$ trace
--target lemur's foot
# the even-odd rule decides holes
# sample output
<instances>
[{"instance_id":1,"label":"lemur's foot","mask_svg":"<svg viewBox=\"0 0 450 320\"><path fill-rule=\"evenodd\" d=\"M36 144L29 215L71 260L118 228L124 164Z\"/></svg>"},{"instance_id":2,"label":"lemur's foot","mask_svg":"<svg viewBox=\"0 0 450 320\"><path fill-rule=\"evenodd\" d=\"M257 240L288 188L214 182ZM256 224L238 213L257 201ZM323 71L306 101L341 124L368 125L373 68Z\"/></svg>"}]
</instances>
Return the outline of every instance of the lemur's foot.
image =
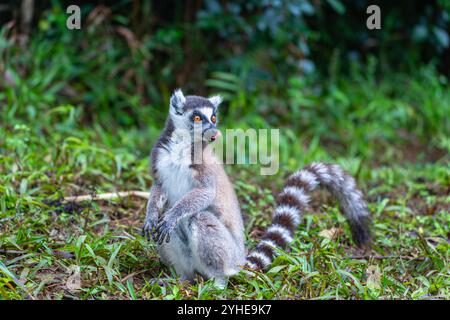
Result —
<instances>
[{"instance_id":1,"label":"lemur's foot","mask_svg":"<svg viewBox=\"0 0 450 320\"><path fill-rule=\"evenodd\" d=\"M149 280L149 283L152 285L158 284L156 285L160 286L167 286L171 284L173 284L173 280L175 279L168 277L164 278L154 278Z\"/></svg>"}]
</instances>

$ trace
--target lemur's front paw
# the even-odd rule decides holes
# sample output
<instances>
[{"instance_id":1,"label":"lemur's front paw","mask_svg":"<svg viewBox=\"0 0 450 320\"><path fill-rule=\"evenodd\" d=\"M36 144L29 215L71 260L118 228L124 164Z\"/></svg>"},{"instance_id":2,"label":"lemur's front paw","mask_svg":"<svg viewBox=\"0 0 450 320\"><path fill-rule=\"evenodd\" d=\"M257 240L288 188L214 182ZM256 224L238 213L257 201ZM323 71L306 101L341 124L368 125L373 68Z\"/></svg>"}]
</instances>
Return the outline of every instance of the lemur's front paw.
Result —
<instances>
[{"instance_id":1,"label":"lemur's front paw","mask_svg":"<svg viewBox=\"0 0 450 320\"><path fill-rule=\"evenodd\" d=\"M153 233L154 226L157 224L150 219L146 219L142 228L142 235L147 238L148 241L152 240L151 239L151 235L155 233Z\"/></svg>"},{"instance_id":2,"label":"lemur's front paw","mask_svg":"<svg viewBox=\"0 0 450 320\"><path fill-rule=\"evenodd\" d=\"M146 216L144 224L142 228L142 235L146 237L149 242L153 236L154 239L155 237L155 228L158 222L158 213L156 213L148 212Z\"/></svg>"},{"instance_id":3,"label":"lemur's front paw","mask_svg":"<svg viewBox=\"0 0 450 320\"><path fill-rule=\"evenodd\" d=\"M169 215L166 215L159 223L156 227L156 237L155 241L160 245L165 241L168 243L170 240L170 235L175 227L177 223L177 220Z\"/></svg>"}]
</instances>

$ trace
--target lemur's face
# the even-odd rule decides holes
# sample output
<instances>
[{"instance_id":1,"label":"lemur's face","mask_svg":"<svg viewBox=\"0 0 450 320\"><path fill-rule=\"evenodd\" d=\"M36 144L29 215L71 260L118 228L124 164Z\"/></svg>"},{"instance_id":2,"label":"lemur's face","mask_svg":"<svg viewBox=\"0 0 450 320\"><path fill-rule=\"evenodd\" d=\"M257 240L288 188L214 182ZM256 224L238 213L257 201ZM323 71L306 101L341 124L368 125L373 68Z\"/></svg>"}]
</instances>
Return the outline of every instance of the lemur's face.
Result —
<instances>
[{"instance_id":1,"label":"lemur's face","mask_svg":"<svg viewBox=\"0 0 450 320\"><path fill-rule=\"evenodd\" d=\"M216 128L218 120L218 107L222 100L221 96L215 96L210 98L206 98L197 96L184 96L181 90L176 90L170 100L170 116L174 124L175 130L182 130L189 133L194 139L200 139L205 142L213 142L221 135L220 131Z\"/></svg>"}]
</instances>

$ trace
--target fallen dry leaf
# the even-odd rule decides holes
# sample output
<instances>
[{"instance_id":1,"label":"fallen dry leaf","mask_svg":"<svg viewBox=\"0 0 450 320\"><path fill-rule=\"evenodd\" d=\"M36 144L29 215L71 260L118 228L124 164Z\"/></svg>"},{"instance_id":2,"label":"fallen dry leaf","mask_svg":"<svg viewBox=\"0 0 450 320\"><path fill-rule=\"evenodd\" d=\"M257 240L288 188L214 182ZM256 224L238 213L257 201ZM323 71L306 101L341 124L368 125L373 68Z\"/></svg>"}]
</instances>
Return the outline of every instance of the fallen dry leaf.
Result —
<instances>
[{"instance_id":1,"label":"fallen dry leaf","mask_svg":"<svg viewBox=\"0 0 450 320\"><path fill-rule=\"evenodd\" d=\"M369 265L366 270L367 278L366 286L370 289L380 289L381 287L380 283L381 279L381 273L379 267L375 265Z\"/></svg>"},{"instance_id":2,"label":"fallen dry leaf","mask_svg":"<svg viewBox=\"0 0 450 320\"><path fill-rule=\"evenodd\" d=\"M327 239L331 240L339 233L339 229L334 227L332 228L323 230L319 232L319 236L320 236Z\"/></svg>"}]
</instances>

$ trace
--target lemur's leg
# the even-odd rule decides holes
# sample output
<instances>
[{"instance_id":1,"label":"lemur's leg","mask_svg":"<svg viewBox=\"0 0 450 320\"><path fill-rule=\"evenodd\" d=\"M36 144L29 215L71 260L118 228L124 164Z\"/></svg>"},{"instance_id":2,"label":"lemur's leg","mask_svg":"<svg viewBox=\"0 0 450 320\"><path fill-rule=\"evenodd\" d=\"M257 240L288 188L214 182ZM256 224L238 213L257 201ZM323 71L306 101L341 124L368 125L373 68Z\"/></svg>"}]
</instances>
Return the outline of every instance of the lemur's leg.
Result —
<instances>
[{"instance_id":1,"label":"lemur's leg","mask_svg":"<svg viewBox=\"0 0 450 320\"><path fill-rule=\"evenodd\" d=\"M215 177L208 172L203 172L197 179L198 187L194 188L186 194L179 200L166 212L156 228L157 240L158 244L161 244L165 241L169 243L172 232L179 222L196 215L206 209L213 201L216 195L215 181Z\"/></svg>"},{"instance_id":2,"label":"lemur's leg","mask_svg":"<svg viewBox=\"0 0 450 320\"><path fill-rule=\"evenodd\" d=\"M239 247L231 234L227 228L212 212L207 211L203 211L193 216L188 220L189 236L189 245L195 259L194 267L196 272L206 278L214 278L219 285L223 285L224 279L237 273L243 263L244 252L240 252Z\"/></svg>"},{"instance_id":3,"label":"lemur's leg","mask_svg":"<svg viewBox=\"0 0 450 320\"><path fill-rule=\"evenodd\" d=\"M223 286L225 282L225 278L239 272L239 264L243 265L245 256L243 252L237 252L236 248L238 248L233 237L223 223L212 213L208 211L202 211L181 220L174 229L169 241L158 244L158 249L160 256L164 263L174 267L177 273L181 275L181 280L187 280L192 283L196 276L199 275L205 279L214 278L219 286Z\"/></svg>"},{"instance_id":4,"label":"lemur's leg","mask_svg":"<svg viewBox=\"0 0 450 320\"><path fill-rule=\"evenodd\" d=\"M195 268L192 266L196 263L189 245L189 240L187 234L187 229L185 221L181 221L177 226L173 232L169 242L163 242L157 246L160 257L163 263L174 268L177 274L181 275L181 281L187 280L192 283L195 277Z\"/></svg>"},{"instance_id":5,"label":"lemur's leg","mask_svg":"<svg viewBox=\"0 0 450 320\"><path fill-rule=\"evenodd\" d=\"M155 183L150 190L150 196L147 205L146 216L145 221L143 227L143 234L149 239L152 233L152 229L157 225L159 214L162 212L167 201L167 198L163 191L162 192L161 186Z\"/></svg>"}]
</instances>

